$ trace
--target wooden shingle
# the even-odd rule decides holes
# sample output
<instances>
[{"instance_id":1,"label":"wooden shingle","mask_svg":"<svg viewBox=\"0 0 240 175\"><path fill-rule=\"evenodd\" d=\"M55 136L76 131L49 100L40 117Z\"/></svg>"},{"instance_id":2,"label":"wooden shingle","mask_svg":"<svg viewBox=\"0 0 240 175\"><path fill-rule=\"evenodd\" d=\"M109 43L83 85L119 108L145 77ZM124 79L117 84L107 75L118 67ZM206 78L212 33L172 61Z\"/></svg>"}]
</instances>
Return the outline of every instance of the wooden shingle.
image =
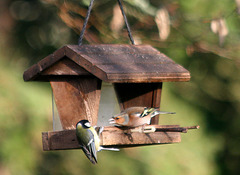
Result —
<instances>
[{"instance_id":1,"label":"wooden shingle","mask_svg":"<svg viewBox=\"0 0 240 175\"><path fill-rule=\"evenodd\" d=\"M25 71L23 76L25 81L48 81L52 78L58 76L66 76L70 75L75 76L85 76L92 75L106 82L113 83L144 83L155 82L178 81L190 81L190 73L184 68L176 63L165 55L149 45L118 45L102 44L100 45L84 45L80 46L76 45L67 45L59 49Z\"/></svg>"}]
</instances>

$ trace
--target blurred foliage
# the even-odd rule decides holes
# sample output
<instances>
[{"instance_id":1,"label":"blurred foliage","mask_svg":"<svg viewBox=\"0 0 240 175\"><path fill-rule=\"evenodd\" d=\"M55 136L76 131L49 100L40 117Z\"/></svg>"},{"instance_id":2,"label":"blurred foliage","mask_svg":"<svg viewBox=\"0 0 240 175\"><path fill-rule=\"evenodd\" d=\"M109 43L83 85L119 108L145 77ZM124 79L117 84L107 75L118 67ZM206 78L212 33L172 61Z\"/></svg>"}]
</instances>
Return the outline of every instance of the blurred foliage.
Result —
<instances>
[{"instance_id":1,"label":"blurred foliage","mask_svg":"<svg viewBox=\"0 0 240 175\"><path fill-rule=\"evenodd\" d=\"M89 0L1 0L0 5L0 46L0 138L0 174L6 175L13 174L71 174L192 174L240 174L240 152L240 116L240 78L239 59L240 35L239 8L236 1L198 0L193 1L187 0L124 0L124 5L135 41L140 44L149 44L157 48L190 71L192 78L190 82L184 83L164 83L161 110L177 111L177 116L168 118L163 116L160 120L160 124L179 124L183 126L200 124L201 128L197 131L191 131L187 134L182 134L182 142L178 144L125 149L118 153L112 152L99 152L99 164L95 166L91 165L80 150L74 150L50 152L43 152L41 146L41 131L51 130L51 91L48 83L24 83L22 79L22 72L29 66L48 55L63 45L77 43L79 33L86 13ZM122 21L121 14L116 9L116 2L111 0L95 1L84 39L84 43L129 43L127 32ZM226 23L218 26L217 32L213 33L212 20L222 19ZM161 19L169 21L170 28L165 40L160 34L163 29L167 29L166 22L161 23ZM157 16L158 12L166 16Z\"/></svg>"}]
</instances>

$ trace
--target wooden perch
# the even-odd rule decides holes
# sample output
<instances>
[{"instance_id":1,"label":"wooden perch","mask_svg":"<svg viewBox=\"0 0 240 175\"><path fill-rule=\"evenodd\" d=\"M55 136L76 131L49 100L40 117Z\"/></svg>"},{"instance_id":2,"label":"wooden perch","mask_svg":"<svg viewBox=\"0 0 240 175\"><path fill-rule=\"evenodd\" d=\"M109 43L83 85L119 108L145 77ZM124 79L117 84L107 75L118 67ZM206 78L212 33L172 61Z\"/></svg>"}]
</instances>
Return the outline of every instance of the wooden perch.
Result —
<instances>
[{"instance_id":1,"label":"wooden perch","mask_svg":"<svg viewBox=\"0 0 240 175\"><path fill-rule=\"evenodd\" d=\"M184 132L188 129L198 128L196 127L180 127L177 125L150 125L156 127L156 132L151 133L147 133L133 132L135 133L127 132L125 128L124 130L120 128L110 126L104 127L104 131L100 135L101 142L100 144L105 147L130 147L148 145L160 144L175 143L181 142L180 132ZM79 149L80 147L77 141L75 129L71 130L55 131L44 132L42 133L43 149L45 151L54 150L75 149Z\"/></svg>"},{"instance_id":2,"label":"wooden perch","mask_svg":"<svg viewBox=\"0 0 240 175\"><path fill-rule=\"evenodd\" d=\"M160 131L171 132L179 132L188 133L186 132L190 129L198 129L201 127L197 125L197 126L184 127L180 127L166 128L157 128L156 131Z\"/></svg>"}]
</instances>

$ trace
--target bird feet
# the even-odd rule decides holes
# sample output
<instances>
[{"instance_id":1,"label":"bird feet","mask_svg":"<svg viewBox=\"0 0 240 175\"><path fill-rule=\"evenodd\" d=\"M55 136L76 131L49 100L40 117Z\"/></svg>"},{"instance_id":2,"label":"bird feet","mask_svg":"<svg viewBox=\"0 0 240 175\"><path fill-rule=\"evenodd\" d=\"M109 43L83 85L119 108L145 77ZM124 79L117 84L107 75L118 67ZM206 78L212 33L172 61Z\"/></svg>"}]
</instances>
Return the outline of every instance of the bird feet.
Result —
<instances>
[{"instance_id":1,"label":"bird feet","mask_svg":"<svg viewBox=\"0 0 240 175\"><path fill-rule=\"evenodd\" d=\"M102 126L99 128L98 135L99 135L103 132L104 128L104 126Z\"/></svg>"},{"instance_id":2,"label":"bird feet","mask_svg":"<svg viewBox=\"0 0 240 175\"><path fill-rule=\"evenodd\" d=\"M99 136L103 131L104 129L104 126L96 127L98 126L93 126L93 127L96 131Z\"/></svg>"}]
</instances>

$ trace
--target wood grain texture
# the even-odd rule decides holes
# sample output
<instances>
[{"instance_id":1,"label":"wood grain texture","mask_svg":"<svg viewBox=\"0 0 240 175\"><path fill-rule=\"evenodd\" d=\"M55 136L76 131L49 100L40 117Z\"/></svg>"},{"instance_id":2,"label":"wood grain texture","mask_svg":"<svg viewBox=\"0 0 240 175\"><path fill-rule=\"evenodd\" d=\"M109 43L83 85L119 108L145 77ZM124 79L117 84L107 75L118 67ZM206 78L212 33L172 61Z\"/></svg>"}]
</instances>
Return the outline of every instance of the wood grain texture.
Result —
<instances>
[{"instance_id":1,"label":"wood grain texture","mask_svg":"<svg viewBox=\"0 0 240 175\"><path fill-rule=\"evenodd\" d=\"M153 107L160 108L161 92L162 87L162 83L126 83L128 84L120 83L115 83L114 86L115 91L119 102L120 108L121 111L127 108L137 106L149 107ZM158 124L159 118L159 116L152 117L151 124Z\"/></svg>"},{"instance_id":2,"label":"wood grain texture","mask_svg":"<svg viewBox=\"0 0 240 175\"><path fill-rule=\"evenodd\" d=\"M65 46L64 46L53 53L49 55L43 59L41 60L37 63L33 65L28 69L24 72L23 77L24 81L31 81L40 79L41 81L41 72L48 68L54 64L58 61L62 59L65 55Z\"/></svg>"},{"instance_id":3,"label":"wood grain texture","mask_svg":"<svg viewBox=\"0 0 240 175\"><path fill-rule=\"evenodd\" d=\"M151 107L159 108L160 109L161 98L162 88L162 83L158 83L154 89L153 92L152 99L152 103ZM151 124L159 124L159 115L157 115L151 119Z\"/></svg>"},{"instance_id":4,"label":"wood grain texture","mask_svg":"<svg viewBox=\"0 0 240 175\"><path fill-rule=\"evenodd\" d=\"M136 146L150 145L159 144L176 143L181 142L181 137L180 132L172 132L166 131L168 132L160 131L146 134L144 133L126 133L126 130L123 130L116 127L111 127L109 126L104 128L104 130L100 136L101 143L99 143L103 146L108 147L115 147L124 148ZM44 132L42 133L43 149L45 151L54 150L75 149L79 149L80 147L77 141L76 135L76 131L74 130L62 130L64 131ZM178 127L178 125L152 125L159 129Z\"/></svg>"},{"instance_id":5,"label":"wood grain texture","mask_svg":"<svg viewBox=\"0 0 240 175\"><path fill-rule=\"evenodd\" d=\"M92 75L73 61L66 57L57 62L53 65L47 69L42 72L41 74L42 76L46 76L59 75L57 76L66 75L72 75L85 76L89 75L88 76Z\"/></svg>"},{"instance_id":6,"label":"wood grain texture","mask_svg":"<svg viewBox=\"0 0 240 175\"><path fill-rule=\"evenodd\" d=\"M178 81L190 81L190 73L185 69L181 66L177 64L172 60L162 53L152 47L148 45L139 45L103 44L98 45L84 45L80 46L76 45L68 45L56 51L42 60L25 71L23 76L25 81L38 80L47 80L46 75L43 74L44 71L58 62L59 60L67 58L71 60L77 64L79 69L83 69L93 75L104 81L111 83L144 83L155 82ZM77 72L73 66L74 72ZM72 75L70 71L69 70L69 75ZM57 69L55 64L55 69Z\"/></svg>"},{"instance_id":7,"label":"wood grain texture","mask_svg":"<svg viewBox=\"0 0 240 175\"><path fill-rule=\"evenodd\" d=\"M94 77L87 77L85 78L82 77L78 78L63 79L60 81L51 81L50 83L53 90L54 96L60 119L63 129L71 129L75 128L76 124L79 120L86 119L90 121L94 125L98 124L97 123L98 111L99 107L101 90L100 91L101 85L101 80Z\"/></svg>"}]
</instances>

